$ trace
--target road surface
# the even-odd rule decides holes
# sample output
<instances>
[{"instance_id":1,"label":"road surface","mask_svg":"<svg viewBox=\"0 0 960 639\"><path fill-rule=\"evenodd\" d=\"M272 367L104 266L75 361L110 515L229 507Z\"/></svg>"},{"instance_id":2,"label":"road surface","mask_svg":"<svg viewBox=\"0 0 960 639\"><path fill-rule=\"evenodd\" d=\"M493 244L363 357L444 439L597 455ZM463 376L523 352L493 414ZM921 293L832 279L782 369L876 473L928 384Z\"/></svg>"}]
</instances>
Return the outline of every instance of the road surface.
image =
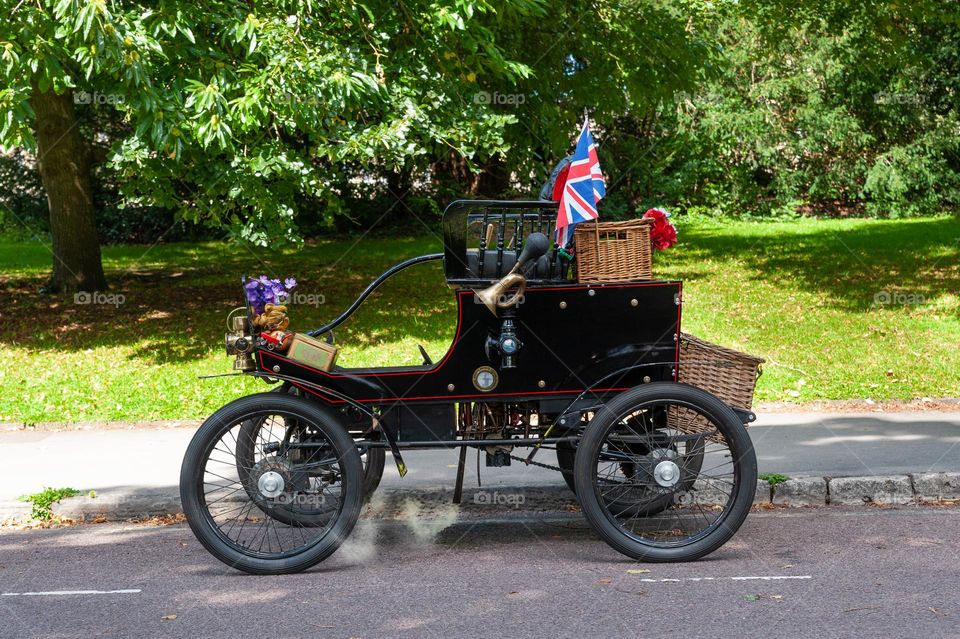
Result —
<instances>
[{"instance_id":1,"label":"road surface","mask_svg":"<svg viewBox=\"0 0 960 639\"><path fill-rule=\"evenodd\" d=\"M58 530L8 531L0 533L0 635L4 637L320 637L685 637L943 637L960 635L960 564L958 560L960 508L828 508L754 512L730 544L700 562L673 565L632 563L599 541L577 514L495 510L457 521L441 517L362 522L345 547L307 574L278 577L251 577L233 571L206 554L185 526L90 525Z\"/></svg>"}]
</instances>

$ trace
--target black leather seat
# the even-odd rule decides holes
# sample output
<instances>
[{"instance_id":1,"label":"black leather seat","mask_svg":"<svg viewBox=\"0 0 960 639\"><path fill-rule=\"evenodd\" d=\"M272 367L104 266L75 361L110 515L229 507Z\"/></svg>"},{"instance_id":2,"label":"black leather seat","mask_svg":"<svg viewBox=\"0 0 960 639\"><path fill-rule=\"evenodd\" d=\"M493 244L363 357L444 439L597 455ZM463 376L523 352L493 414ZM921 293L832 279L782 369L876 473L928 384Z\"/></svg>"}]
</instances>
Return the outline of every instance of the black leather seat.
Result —
<instances>
[{"instance_id":1,"label":"black leather seat","mask_svg":"<svg viewBox=\"0 0 960 639\"><path fill-rule=\"evenodd\" d=\"M503 250L501 265L497 268L497 249L486 249L484 256L482 274L479 267L479 249L468 249L467 254L467 270L469 278L496 280L510 272L516 262L517 254L512 248ZM524 274L528 279L537 280L549 280L564 281L559 259L552 257L552 252L536 260L535 264L528 265L524 270Z\"/></svg>"}]
</instances>

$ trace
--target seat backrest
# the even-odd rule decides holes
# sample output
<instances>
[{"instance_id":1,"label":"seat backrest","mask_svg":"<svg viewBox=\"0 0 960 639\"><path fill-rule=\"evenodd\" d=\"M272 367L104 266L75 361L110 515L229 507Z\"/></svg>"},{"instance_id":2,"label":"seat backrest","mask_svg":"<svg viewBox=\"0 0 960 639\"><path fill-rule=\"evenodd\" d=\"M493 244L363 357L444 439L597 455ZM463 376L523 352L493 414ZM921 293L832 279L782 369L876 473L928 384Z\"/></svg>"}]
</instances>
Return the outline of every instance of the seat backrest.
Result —
<instances>
[{"instance_id":1,"label":"seat backrest","mask_svg":"<svg viewBox=\"0 0 960 639\"><path fill-rule=\"evenodd\" d=\"M556 214L556 203L551 201L514 201L460 200L450 204L444 214L444 261L447 280L452 285L477 285L482 281L497 280L510 272L523 248L524 239L529 233L540 232L553 239ZM525 271L529 282L565 281L565 265L555 251L551 250Z\"/></svg>"}]
</instances>

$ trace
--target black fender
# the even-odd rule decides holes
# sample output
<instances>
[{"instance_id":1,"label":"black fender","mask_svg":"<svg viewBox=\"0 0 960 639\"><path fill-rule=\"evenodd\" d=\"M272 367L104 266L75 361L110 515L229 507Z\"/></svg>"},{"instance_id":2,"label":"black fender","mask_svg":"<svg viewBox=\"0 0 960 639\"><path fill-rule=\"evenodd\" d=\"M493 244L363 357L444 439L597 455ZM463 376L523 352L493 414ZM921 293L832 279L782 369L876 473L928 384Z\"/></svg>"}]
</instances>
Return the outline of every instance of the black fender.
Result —
<instances>
[{"instance_id":1,"label":"black fender","mask_svg":"<svg viewBox=\"0 0 960 639\"><path fill-rule=\"evenodd\" d=\"M325 397L331 397L343 401L372 418L371 427L361 435L365 440L376 432L382 435L386 440L397 465L398 472L402 478L407 472L407 468L395 439L384 425L379 414L360 403L338 391L300 379L275 373L270 375L256 371L248 374L258 377L282 381L307 392L313 395L326 405Z\"/></svg>"},{"instance_id":2,"label":"black fender","mask_svg":"<svg viewBox=\"0 0 960 639\"><path fill-rule=\"evenodd\" d=\"M611 380L624 380L632 377L635 378L638 373L647 373L654 367L673 366L669 363L648 363L628 366L610 373L594 381L588 388L583 391L556 417L555 422L563 425L565 421L572 419L579 421L580 413L598 408L604 404L604 399L593 393L593 389L602 386L609 386ZM756 420L756 415L753 411L732 405L721 398L717 398L729 407L741 420L745 427ZM589 395L594 395L591 401Z\"/></svg>"}]
</instances>

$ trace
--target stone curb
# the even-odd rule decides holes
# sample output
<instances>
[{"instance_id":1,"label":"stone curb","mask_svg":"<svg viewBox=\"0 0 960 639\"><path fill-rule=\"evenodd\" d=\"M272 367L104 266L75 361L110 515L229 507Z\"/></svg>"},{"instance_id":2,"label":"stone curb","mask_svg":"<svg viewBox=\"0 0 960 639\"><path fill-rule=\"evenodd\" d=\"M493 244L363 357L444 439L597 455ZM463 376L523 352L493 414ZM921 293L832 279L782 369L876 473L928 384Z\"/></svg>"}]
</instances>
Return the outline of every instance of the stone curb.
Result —
<instances>
[{"instance_id":1,"label":"stone curb","mask_svg":"<svg viewBox=\"0 0 960 639\"><path fill-rule=\"evenodd\" d=\"M0 504L0 523L10 521L14 522L19 521L24 521L29 518L31 511L31 505L23 502L15 501L2 501Z\"/></svg>"},{"instance_id":2,"label":"stone curb","mask_svg":"<svg viewBox=\"0 0 960 639\"><path fill-rule=\"evenodd\" d=\"M861 477L818 477L792 478L772 485L759 479L754 500L755 505L772 505L788 507L809 507L833 505L905 505L960 500L960 473L917 473L919 474ZM77 521L107 520L121 521L182 513L178 488L171 487L128 492L69 498L51 506L55 516ZM464 488L462 504L455 510L465 515L488 516L521 511L525 513L580 512L575 496L565 486ZM413 512L419 516L430 517L438 513L449 514L452 508L452 487L440 487L432 489L405 490L401 488L381 489L364 509L363 518L392 518ZM15 502L0 502L0 522L24 522L29 520L30 504ZM698 504L718 503L719 498L708 490L700 493Z\"/></svg>"},{"instance_id":3,"label":"stone curb","mask_svg":"<svg viewBox=\"0 0 960 639\"><path fill-rule=\"evenodd\" d=\"M772 486L770 503L791 507L834 505L906 505L956 500L960 499L960 473L948 473L943 472L861 477L820 477L792 478Z\"/></svg>"}]
</instances>

